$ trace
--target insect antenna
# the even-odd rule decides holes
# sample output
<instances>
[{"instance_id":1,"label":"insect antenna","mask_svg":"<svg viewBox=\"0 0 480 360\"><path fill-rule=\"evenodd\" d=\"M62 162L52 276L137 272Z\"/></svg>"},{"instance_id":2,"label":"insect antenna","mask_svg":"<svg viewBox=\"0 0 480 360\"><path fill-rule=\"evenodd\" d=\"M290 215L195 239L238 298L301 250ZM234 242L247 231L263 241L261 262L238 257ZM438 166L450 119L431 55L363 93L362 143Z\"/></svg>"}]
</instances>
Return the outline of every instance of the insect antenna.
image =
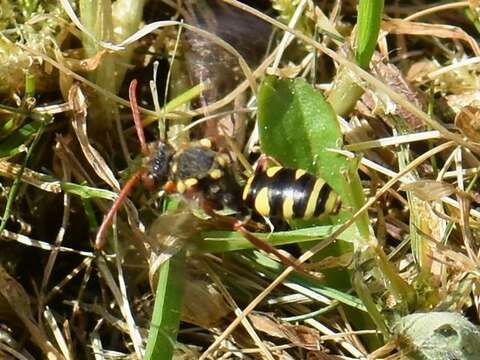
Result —
<instances>
[{"instance_id":1,"label":"insect antenna","mask_svg":"<svg viewBox=\"0 0 480 360\"><path fill-rule=\"evenodd\" d=\"M144 167L136 172L134 174L125 184L114 203L105 216L97 232L95 240L95 249L100 250L104 247L106 240L106 234L112 223L115 215L125 200L132 190L144 176L148 172ZM142 154L145 156L149 156L150 152L146 143L145 136L143 128L143 124L141 120L136 96L137 80L133 79L130 84L129 89L129 99L136 130L141 147Z\"/></svg>"},{"instance_id":2,"label":"insect antenna","mask_svg":"<svg viewBox=\"0 0 480 360\"><path fill-rule=\"evenodd\" d=\"M143 128L143 124L141 120L136 96L137 80L133 79L130 84L129 89L129 98L134 122L137 134L141 147L142 154L145 156L150 156L150 152L147 145Z\"/></svg>"}]
</instances>

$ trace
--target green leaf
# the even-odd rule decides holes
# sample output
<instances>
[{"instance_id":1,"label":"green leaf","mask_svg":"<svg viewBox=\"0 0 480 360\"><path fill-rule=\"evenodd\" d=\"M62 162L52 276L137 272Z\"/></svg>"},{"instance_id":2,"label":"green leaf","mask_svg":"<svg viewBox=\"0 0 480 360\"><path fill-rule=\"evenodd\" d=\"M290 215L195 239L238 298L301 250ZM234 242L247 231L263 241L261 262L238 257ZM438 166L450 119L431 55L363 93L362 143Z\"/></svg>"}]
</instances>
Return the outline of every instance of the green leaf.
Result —
<instances>
[{"instance_id":1,"label":"green leaf","mask_svg":"<svg viewBox=\"0 0 480 360\"><path fill-rule=\"evenodd\" d=\"M110 200L114 201L118 196L115 192L103 189L91 187L86 185L79 184L67 182L60 182L62 190L68 193L79 196L83 199L96 198L101 198Z\"/></svg>"},{"instance_id":2,"label":"green leaf","mask_svg":"<svg viewBox=\"0 0 480 360\"><path fill-rule=\"evenodd\" d=\"M291 80L283 80L272 77L267 77L260 87L258 97L259 127L261 147L263 152L279 161L286 167L304 169L323 178L342 196L343 189L341 173L347 172L348 162L345 157L329 150L338 149L342 146L342 137L335 114L323 96L302 79Z\"/></svg>"},{"instance_id":3,"label":"green leaf","mask_svg":"<svg viewBox=\"0 0 480 360\"><path fill-rule=\"evenodd\" d=\"M214 253L250 249L254 248L254 245L237 232L227 231L215 231L209 231L202 234L203 240L198 242L193 249L197 252L209 252ZM326 238L336 230L340 226L317 226L307 228L288 231L268 233L254 233L255 236L265 241L274 246L278 246L296 243L307 242L315 240L321 240ZM337 239L352 242L356 233L353 228L349 228L338 237Z\"/></svg>"},{"instance_id":4,"label":"green leaf","mask_svg":"<svg viewBox=\"0 0 480 360\"><path fill-rule=\"evenodd\" d=\"M377 45L383 10L384 0L360 0L357 24L357 34L355 52L355 59L361 68L368 69L370 61ZM328 101L339 116L346 116L353 110L358 100L362 95L364 91L351 71L342 66L335 76L334 85L328 95Z\"/></svg>"},{"instance_id":5,"label":"green leaf","mask_svg":"<svg viewBox=\"0 0 480 360\"><path fill-rule=\"evenodd\" d=\"M384 2L383 0L359 0L358 17L357 23L358 31L356 51L356 59L359 65L364 69L368 69L369 64L377 43L382 18Z\"/></svg>"},{"instance_id":6,"label":"green leaf","mask_svg":"<svg viewBox=\"0 0 480 360\"><path fill-rule=\"evenodd\" d=\"M0 158L14 155L22 152L22 145L26 145L33 137L37 132L41 126L41 122L31 122L24 125L20 128L16 130L0 143Z\"/></svg>"},{"instance_id":7,"label":"green leaf","mask_svg":"<svg viewBox=\"0 0 480 360\"><path fill-rule=\"evenodd\" d=\"M173 357L180 320L185 274L185 252L181 251L173 257L165 262L160 268L154 306L145 355L144 360L150 360L163 359L167 360Z\"/></svg>"},{"instance_id":8,"label":"green leaf","mask_svg":"<svg viewBox=\"0 0 480 360\"><path fill-rule=\"evenodd\" d=\"M39 124L38 132L37 130L33 140L27 152L20 170L16 175L8 195L6 205L2 217L0 225L0 233L2 233L10 216L12 208L20 187L23 173L34 152L35 149L44 133L47 123L43 122Z\"/></svg>"}]
</instances>

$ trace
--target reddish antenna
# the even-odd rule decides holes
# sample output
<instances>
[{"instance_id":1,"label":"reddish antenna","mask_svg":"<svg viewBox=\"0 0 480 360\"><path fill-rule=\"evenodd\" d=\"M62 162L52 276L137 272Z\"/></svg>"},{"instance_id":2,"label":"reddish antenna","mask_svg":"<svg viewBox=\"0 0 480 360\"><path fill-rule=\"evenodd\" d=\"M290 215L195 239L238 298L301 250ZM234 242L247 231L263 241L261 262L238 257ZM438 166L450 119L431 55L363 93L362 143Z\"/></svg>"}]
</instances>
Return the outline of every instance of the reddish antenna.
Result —
<instances>
[{"instance_id":1,"label":"reddish antenna","mask_svg":"<svg viewBox=\"0 0 480 360\"><path fill-rule=\"evenodd\" d=\"M142 168L135 173L126 183L119 194L118 198L114 202L112 206L104 218L97 232L95 240L95 246L97 250L101 250L104 246L106 241L106 234L112 223L115 215L131 191L147 172L146 168ZM137 134L141 147L142 154L149 157L150 153L145 138L142 121L141 120L136 96L137 80L133 79L130 84L129 89L129 99Z\"/></svg>"},{"instance_id":2,"label":"reddish antenna","mask_svg":"<svg viewBox=\"0 0 480 360\"><path fill-rule=\"evenodd\" d=\"M141 120L136 96L137 80L133 79L130 84L129 89L129 98L134 122L137 134L141 147L142 154L145 156L149 156L150 152L146 143L145 136L143 128L143 123Z\"/></svg>"}]
</instances>

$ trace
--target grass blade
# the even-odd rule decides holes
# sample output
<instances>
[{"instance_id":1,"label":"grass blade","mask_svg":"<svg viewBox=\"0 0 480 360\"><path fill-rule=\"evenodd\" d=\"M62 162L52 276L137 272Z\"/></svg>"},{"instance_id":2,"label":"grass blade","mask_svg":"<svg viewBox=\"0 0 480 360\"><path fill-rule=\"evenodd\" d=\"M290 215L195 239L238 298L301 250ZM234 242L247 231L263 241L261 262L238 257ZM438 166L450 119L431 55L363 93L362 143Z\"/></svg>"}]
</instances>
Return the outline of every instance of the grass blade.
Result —
<instances>
[{"instance_id":1,"label":"grass blade","mask_svg":"<svg viewBox=\"0 0 480 360\"><path fill-rule=\"evenodd\" d=\"M362 68L367 69L374 51L376 47L382 18L384 4L384 0L360 0L358 8L358 18L357 22L358 32L357 36L356 59L358 63Z\"/></svg>"},{"instance_id":2,"label":"grass blade","mask_svg":"<svg viewBox=\"0 0 480 360\"><path fill-rule=\"evenodd\" d=\"M175 347L180 317L185 274L185 252L181 251L175 256L165 262L160 268L154 308L149 333L145 357L144 360L154 360L158 359L167 360L172 358Z\"/></svg>"}]
</instances>

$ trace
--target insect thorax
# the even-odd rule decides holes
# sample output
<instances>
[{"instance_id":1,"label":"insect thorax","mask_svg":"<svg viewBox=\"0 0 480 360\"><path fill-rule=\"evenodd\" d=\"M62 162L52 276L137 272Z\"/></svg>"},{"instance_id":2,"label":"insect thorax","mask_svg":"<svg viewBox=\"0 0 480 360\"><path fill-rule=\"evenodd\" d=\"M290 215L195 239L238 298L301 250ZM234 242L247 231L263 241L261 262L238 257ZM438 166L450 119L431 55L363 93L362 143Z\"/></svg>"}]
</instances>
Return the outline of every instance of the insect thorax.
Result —
<instances>
[{"instance_id":1,"label":"insect thorax","mask_svg":"<svg viewBox=\"0 0 480 360\"><path fill-rule=\"evenodd\" d=\"M202 146L193 146L180 151L175 155L172 167L172 175L177 180L195 179L200 180L209 176L211 172L219 168L218 163L215 161L217 153L210 149Z\"/></svg>"}]
</instances>

